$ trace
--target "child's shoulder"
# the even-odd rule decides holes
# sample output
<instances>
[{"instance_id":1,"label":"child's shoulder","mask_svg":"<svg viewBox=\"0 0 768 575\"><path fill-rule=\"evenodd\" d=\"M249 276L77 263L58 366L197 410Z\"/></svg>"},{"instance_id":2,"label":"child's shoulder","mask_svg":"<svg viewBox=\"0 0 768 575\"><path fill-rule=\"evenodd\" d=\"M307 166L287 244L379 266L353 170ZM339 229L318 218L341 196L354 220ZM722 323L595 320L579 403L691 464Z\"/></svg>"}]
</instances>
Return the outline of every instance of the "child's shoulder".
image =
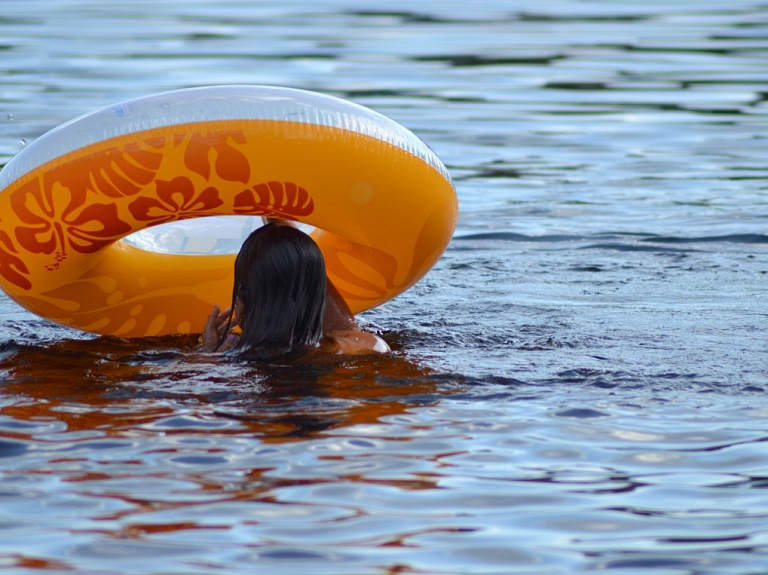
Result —
<instances>
[{"instance_id":1,"label":"child's shoulder","mask_svg":"<svg viewBox=\"0 0 768 575\"><path fill-rule=\"evenodd\" d=\"M353 355L359 355L371 353L388 353L390 349L387 343L380 337L372 333L356 330L341 330L330 333L328 337L339 353Z\"/></svg>"}]
</instances>

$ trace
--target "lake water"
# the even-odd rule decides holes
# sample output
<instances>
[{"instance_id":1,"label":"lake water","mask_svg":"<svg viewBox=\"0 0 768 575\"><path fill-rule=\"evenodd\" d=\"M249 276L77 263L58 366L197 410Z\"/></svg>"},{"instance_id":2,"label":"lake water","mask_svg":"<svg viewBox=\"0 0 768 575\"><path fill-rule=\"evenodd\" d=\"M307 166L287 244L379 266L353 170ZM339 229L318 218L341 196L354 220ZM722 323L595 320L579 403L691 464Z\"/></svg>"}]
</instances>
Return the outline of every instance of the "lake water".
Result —
<instances>
[{"instance_id":1,"label":"lake water","mask_svg":"<svg viewBox=\"0 0 768 575\"><path fill-rule=\"evenodd\" d=\"M421 136L444 160L455 180L462 213L454 239L438 265L410 291L363 317L381 329L395 352L383 358L321 358L299 365L223 365L189 353L195 338L134 341L94 337L50 324L0 296L0 567L7 572L147 573L500 574L754 574L768 572L768 306L768 6L759 0L617 2L606 0L406 2L395 0L174 1L2 0L0 4L0 165L45 131L75 116L120 100L187 86L227 83L279 84L341 96L386 114Z\"/></svg>"}]
</instances>

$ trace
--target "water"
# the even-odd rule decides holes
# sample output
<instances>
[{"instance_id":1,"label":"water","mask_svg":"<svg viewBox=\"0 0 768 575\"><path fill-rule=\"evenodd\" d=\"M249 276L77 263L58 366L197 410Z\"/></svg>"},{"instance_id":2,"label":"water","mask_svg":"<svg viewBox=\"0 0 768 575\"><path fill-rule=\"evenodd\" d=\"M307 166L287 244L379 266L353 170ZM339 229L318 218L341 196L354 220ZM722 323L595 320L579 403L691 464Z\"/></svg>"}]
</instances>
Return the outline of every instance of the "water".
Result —
<instances>
[{"instance_id":1,"label":"water","mask_svg":"<svg viewBox=\"0 0 768 575\"><path fill-rule=\"evenodd\" d=\"M768 271L768 166L768 15L765 4L753 0L637 3L600 1L420 2L326 0L282 3L138 1L123 5L73 0L1 1L0 15L0 165L40 134L65 120L115 101L169 89L212 83L265 83L317 90L365 104L406 125L434 147L455 178L462 211L456 237L435 269L407 293L364 317L381 328L395 353L387 358L319 358L301 365L253 366L215 363L190 353L195 338L131 341L93 337L48 324L0 298L0 567L11 572L145 573L568 574L583 572L685 574L757 574L768 569L766 275Z\"/></svg>"}]
</instances>

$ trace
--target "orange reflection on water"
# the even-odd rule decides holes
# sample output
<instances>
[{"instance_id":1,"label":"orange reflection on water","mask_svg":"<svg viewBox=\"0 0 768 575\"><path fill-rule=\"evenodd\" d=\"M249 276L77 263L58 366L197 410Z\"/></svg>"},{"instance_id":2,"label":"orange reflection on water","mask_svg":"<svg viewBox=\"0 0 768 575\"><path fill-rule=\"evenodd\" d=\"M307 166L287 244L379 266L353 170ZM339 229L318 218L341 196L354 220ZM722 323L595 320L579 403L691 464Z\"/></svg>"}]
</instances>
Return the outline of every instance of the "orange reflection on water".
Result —
<instances>
[{"instance_id":1,"label":"orange reflection on water","mask_svg":"<svg viewBox=\"0 0 768 575\"><path fill-rule=\"evenodd\" d=\"M298 361L259 365L240 363L191 352L195 342L188 338L129 340L101 338L86 340L63 340L44 345L6 343L0 351L0 441L7 440L20 450L18 456L5 459L4 474L29 481L54 479L53 489L44 496L73 503L75 511L43 511L44 520L89 543L43 560L30 552L13 556L0 552L0 559L19 567L66 570L78 562L71 557L114 544L127 553L136 544L170 545L172 550L182 542L241 536L242 530L259 534L272 523L279 532L292 513L320 513L313 521L339 523L343 537L359 538L352 525L366 514L349 505L313 500L313 489L341 485L409 492L436 489L438 478L406 472L384 477L358 470L374 459L398 463L422 456L398 452L400 444L407 448L408 437L388 437L387 417L409 417L409 410L437 403L449 387L440 375L400 355L357 357L315 355ZM378 453L375 444L333 452L318 450L329 442L342 447L349 437L395 444L395 454ZM398 537L374 535L371 544L402 545ZM294 490L309 490L305 497ZM305 467L296 467L297 456Z\"/></svg>"},{"instance_id":2,"label":"orange reflection on water","mask_svg":"<svg viewBox=\"0 0 768 575\"><path fill-rule=\"evenodd\" d=\"M249 365L189 352L193 345L189 338L162 338L146 340L126 340L99 338L92 340L66 340L47 345L6 345L0 358L1 389L5 405L0 408L0 414L23 421L52 419L65 424L67 432L94 430L109 436L119 436L135 426L143 427L178 413L181 408L192 408L201 416L234 418L255 435L274 441L291 439L334 427L375 422L382 417L403 413L414 402L419 405L435 401L441 393L431 370L397 355L356 357L319 355L291 362L260 365ZM242 433L243 429L232 429L232 433ZM218 433L231 431L218 428Z\"/></svg>"}]
</instances>

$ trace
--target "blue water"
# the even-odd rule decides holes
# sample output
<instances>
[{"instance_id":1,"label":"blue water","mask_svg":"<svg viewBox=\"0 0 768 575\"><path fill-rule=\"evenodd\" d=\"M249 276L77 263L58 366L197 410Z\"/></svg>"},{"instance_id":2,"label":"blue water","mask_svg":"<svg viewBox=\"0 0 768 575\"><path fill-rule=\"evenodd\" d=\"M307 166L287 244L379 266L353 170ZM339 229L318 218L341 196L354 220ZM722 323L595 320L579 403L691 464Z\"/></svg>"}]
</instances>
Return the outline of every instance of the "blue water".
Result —
<instances>
[{"instance_id":1,"label":"blue water","mask_svg":"<svg viewBox=\"0 0 768 575\"><path fill-rule=\"evenodd\" d=\"M768 278L768 10L757 0L621 3L608 0L425 2L315 0L274 3L190 1L112 3L68 0L1 1L0 6L0 165L41 134L70 118L116 101L170 89L216 83L263 83L315 90L360 102L401 122L433 147L455 178L462 213L454 239L438 265L413 289L362 318L381 330L395 352L387 358L326 358L298 366L219 364L189 353L194 338L132 341L93 337L51 324L0 298L0 568L12 572L142 573L569 574L581 572L744 575L768 572L768 357L766 293Z\"/></svg>"}]
</instances>

